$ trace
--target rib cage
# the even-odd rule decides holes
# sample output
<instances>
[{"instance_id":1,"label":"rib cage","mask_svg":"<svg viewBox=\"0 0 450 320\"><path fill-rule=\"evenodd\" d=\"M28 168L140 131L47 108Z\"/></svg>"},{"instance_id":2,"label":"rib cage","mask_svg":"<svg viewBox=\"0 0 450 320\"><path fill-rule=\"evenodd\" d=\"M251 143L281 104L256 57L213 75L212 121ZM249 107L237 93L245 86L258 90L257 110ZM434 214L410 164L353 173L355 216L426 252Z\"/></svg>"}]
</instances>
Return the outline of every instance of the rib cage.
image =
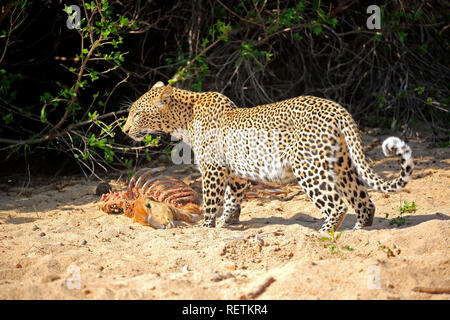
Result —
<instances>
[{"instance_id":1,"label":"rib cage","mask_svg":"<svg viewBox=\"0 0 450 320\"><path fill-rule=\"evenodd\" d=\"M159 167L157 168L147 168L139 170L130 180L128 187L127 194L128 198L133 199L143 196L147 196L152 198L156 201L169 204L178 208L182 208L190 203L200 204L200 196L193 189L183 182L173 177L167 176L159 177L161 176L151 177L156 173L163 171L164 168Z\"/></svg>"},{"instance_id":2,"label":"rib cage","mask_svg":"<svg viewBox=\"0 0 450 320\"><path fill-rule=\"evenodd\" d=\"M185 183L171 176L153 176L165 169L161 167L141 169L131 178L126 191L103 194L99 203L99 208L103 211L109 214L123 214L142 224L151 226L155 228L162 226L169 227L173 226L172 219L190 222L196 222L202 213L199 194ZM144 207L142 203L148 204ZM165 221L165 225L160 223Z\"/></svg>"}]
</instances>

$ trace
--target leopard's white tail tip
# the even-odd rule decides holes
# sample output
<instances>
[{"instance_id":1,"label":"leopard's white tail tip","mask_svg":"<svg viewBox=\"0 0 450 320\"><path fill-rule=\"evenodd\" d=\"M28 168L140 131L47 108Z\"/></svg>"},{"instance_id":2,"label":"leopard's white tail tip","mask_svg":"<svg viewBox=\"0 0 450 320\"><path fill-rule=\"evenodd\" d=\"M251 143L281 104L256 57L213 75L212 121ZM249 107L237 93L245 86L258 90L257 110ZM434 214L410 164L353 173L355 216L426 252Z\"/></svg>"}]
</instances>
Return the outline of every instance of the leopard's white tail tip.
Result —
<instances>
[{"instance_id":1,"label":"leopard's white tail tip","mask_svg":"<svg viewBox=\"0 0 450 320\"><path fill-rule=\"evenodd\" d=\"M399 150L405 146L409 149L409 147L400 139L396 137L388 137L390 138L387 138L383 141L382 146L383 152L385 156L391 156L396 155L397 150Z\"/></svg>"},{"instance_id":2,"label":"leopard's white tail tip","mask_svg":"<svg viewBox=\"0 0 450 320\"><path fill-rule=\"evenodd\" d=\"M382 145L382 149L385 156L397 156L401 157L401 164L403 171L402 175L404 182L409 180L414 166L411 148L402 140L396 137L390 137L385 139Z\"/></svg>"}]
</instances>

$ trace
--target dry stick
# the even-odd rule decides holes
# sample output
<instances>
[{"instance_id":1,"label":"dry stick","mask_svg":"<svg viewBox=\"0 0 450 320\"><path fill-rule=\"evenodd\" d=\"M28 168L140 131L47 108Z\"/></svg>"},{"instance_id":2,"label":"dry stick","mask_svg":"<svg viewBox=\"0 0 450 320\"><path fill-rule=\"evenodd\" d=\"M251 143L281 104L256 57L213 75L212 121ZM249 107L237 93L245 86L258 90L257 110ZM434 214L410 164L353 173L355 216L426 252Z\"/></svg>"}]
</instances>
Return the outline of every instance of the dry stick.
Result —
<instances>
[{"instance_id":1,"label":"dry stick","mask_svg":"<svg viewBox=\"0 0 450 320\"><path fill-rule=\"evenodd\" d=\"M289 201L293 199L293 198L297 196L303 192L303 190L298 190L298 191L288 196L283 197L282 196L280 200L283 201Z\"/></svg>"},{"instance_id":2,"label":"dry stick","mask_svg":"<svg viewBox=\"0 0 450 320\"><path fill-rule=\"evenodd\" d=\"M104 113L106 109L107 103L108 105L109 100L113 93L116 89L121 83L125 83L128 79L130 75L131 74L127 73L126 77L116 84L112 90L109 94L105 102L103 112Z\"/></svg>"},{"instance_id":3,"label":"dry stick","mask_svg":"<svg viewBox=\"0 0 450 320\"><path fill-rule=\"evenodd\" d=\"M85 58L84 60L83 58L82 64L79 71L75 88L71 99L68 104L69 107L65 112L63 116L60 120L49 132L47 140L53 138L54 132L62 126L65 121L72 111L72 108L77 98L77 94L79 90L80 86L80 82L82 77L84 73L84 69L86 68L86 65L94 51L95 50L102 39L102 35L101 34L98 40L94 42Z\"/></svg>"},{"instance_id":4,"label":"dry stick","mask_svg":"<svg viewBox=\"0 0 450 320\"><path fill-rule=\"evenodd\" d=\"M412 290L416 292L428 293L433 294L450 294L450 288L440 288L422 287L414 287Z\"/></svg>"},{"instance_id":5,"label":"dry stick","mask_svg":"<svg viewBox=\"0 0 450 320\"><path fill-rule=\"evenodd\" d=\"M179 71L176 74L171 80L176 82L177 81L180 79L181 75L182 74L188 70L188 69L192 64L194 62L202 55L204 54L217 44L220 40L219 39L215 41L210 45L204 49L195 57L188 62L185 67L184 67Z\"/></svg>"},{"instance_id":6,"label":"dry stick","mask_svg":"<svg viewBox=\"0 0 450 320\"><path fill-rule=\"evenodd\" d=\"M246 295L242 295L239 299L243 300L250 299L254 299L261 295L275 280L272 276L270 276L253 292L250 293Z\"/></svg>"}]
</instances>

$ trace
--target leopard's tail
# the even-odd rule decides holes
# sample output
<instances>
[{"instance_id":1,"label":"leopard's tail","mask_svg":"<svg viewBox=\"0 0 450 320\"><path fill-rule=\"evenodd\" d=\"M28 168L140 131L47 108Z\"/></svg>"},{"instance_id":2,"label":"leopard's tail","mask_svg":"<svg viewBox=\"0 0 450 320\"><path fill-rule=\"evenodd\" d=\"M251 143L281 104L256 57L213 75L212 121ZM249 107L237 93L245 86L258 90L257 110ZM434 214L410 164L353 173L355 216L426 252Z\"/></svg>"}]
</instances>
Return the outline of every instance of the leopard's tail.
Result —
<instances>
[{"instance_id":1,"label":"leopard's tail","mask_svg":"<svg viewBox=\"0 0 450 320\"><path fill-rule=\"evenodd\" d=\"M403 141L396 137L390 137L384 140L382 147L385 156L396 156L400 157L401 171L399 176L392 180L386 181L373 171L368 162L363 151L361 138L355 122L349 113L344 108L342 113L338 120L341 133L343 134L350 157L356 168L357 172L360 177L368 187L379 190L383 192L389 192L394 191L405 186L410 179L413 171L414 165L411 148Z\"/></svg>"}]
</instances>

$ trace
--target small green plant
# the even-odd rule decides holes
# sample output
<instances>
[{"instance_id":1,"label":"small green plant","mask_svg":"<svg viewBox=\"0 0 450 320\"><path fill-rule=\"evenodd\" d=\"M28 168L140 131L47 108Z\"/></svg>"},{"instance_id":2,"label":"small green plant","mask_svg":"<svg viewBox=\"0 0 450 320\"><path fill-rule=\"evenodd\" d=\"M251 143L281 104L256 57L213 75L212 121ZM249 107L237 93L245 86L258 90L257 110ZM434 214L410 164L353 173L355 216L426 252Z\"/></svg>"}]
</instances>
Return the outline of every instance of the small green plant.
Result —
<instances>
[{"instance_id":1,"label":"small green plant","mask_svg":"<svg viewBox=\"0 0 450 320\"><path fill-rule=\"evenodd\" d=\"M396 224L397 226L401 226L409 223L409 216L405 216L405 218L401 213L399 216L394 218L390 220L389 224L392 225Z\"/></svg>"},{"instance_id":2,"label":"small green plant","mask_svg":"<svg viewBox=\"0 0 450 320\"><path fill-rule=\"evenodd\" d=\"M446 141L438 143L438 147L444 148L449 147L450 147L450 140Z\"/></svg>"},{"instance_id":3,"label":"small green plant","mask_svg":"<svg viewBox=\"0 0 450 320\"><path fill-rule=\"evenodd\" d=\"M127 168L128 170L128 180L130 180L134 173L133 166L133 161L134 163L133 159L124 159L124 164Z\"/></svg>"},{"instance_id":4,"label":"small green plant","mask_svg":"<svg viewBox=\"0 0 450 320\"><path fill-rule=\"evenodd\" d=\"M389 246L383 245L378 241L379 247L378 245L378 249L383 251L386 253L387 257L387 258L394 257L397 255L399 255L401 253L401 249L398 248L394 243L393 248L392 250Z\"/></svg>"},{"instance_id":5,"label":"small green plant","mask_svg":"<svg viewBox=\"0 0 450 320\"><path fill-rule=\"evenodd\" d=\"M415 202L412 202L410 205L405 199L404 203L405 204L398 209L398 210L400 214L401 215L405 213L411 213L417 211L416 205Z\"/></svg>"},{"instance_id":6,"label":"small green plant","mask_svg":"<svg viewBox=\"0 0 450 320\"><path fill-rule=\"evenodd\" d=\"M399 214L400 215L396 217L391 219L390 218L389 225L394 225L401 226L407 224L409 224L409 216L404 216L405 213L411 213L416 211L417 209L415 202L409 203L405 199L403 206L400 206L398 210ZM388 220L390 214L386 213L384 218L381 218L381 220Z\"/></svg>"},{"instance_id":7,"label":"small green plant","mask_svg":"<svg viewBox=\"0 0 450 320\"><path fill-rule=\"evenodd\" d=\"M261 68L264 69L264 65L270 62L271 59L273 55L267 51L264 50L260 51L254 48L252 43L241 44L241 50L240 57L237 63L238 64L242 63L242 59L250 59L256 61ZM258 57L262 57L264 58L262 62L258 60Z\"/></svg>"},{"instance_id":8,"label":"small green plant","mask_svg":"<svg viewBox=\"0 0 450 320\"><path fill-rule=\"evenodd\" d=\"M354 249L348 246L342 246L338 245L337 241L341 236L343 232L343 231L340 232L336 234L334 230L334 228L332 228L330 232L330 237L324 237L319 239L319 242L326 242L324 245L325 248L329 248L331 253L334 254L343 254L342 250L353 251Z\"/></svg>"},{"instance_id":9,"label":"small green plant","mask_svg":"<svg viewBox=\"0 0 450 320\"><path fill-rule=\"evenodd\" d=\"M163 151L166 155L169 161L172 162L172 152L176 152L176 149L172 146L170 145L166 147Z\"/></svg>"}]
</instances>

